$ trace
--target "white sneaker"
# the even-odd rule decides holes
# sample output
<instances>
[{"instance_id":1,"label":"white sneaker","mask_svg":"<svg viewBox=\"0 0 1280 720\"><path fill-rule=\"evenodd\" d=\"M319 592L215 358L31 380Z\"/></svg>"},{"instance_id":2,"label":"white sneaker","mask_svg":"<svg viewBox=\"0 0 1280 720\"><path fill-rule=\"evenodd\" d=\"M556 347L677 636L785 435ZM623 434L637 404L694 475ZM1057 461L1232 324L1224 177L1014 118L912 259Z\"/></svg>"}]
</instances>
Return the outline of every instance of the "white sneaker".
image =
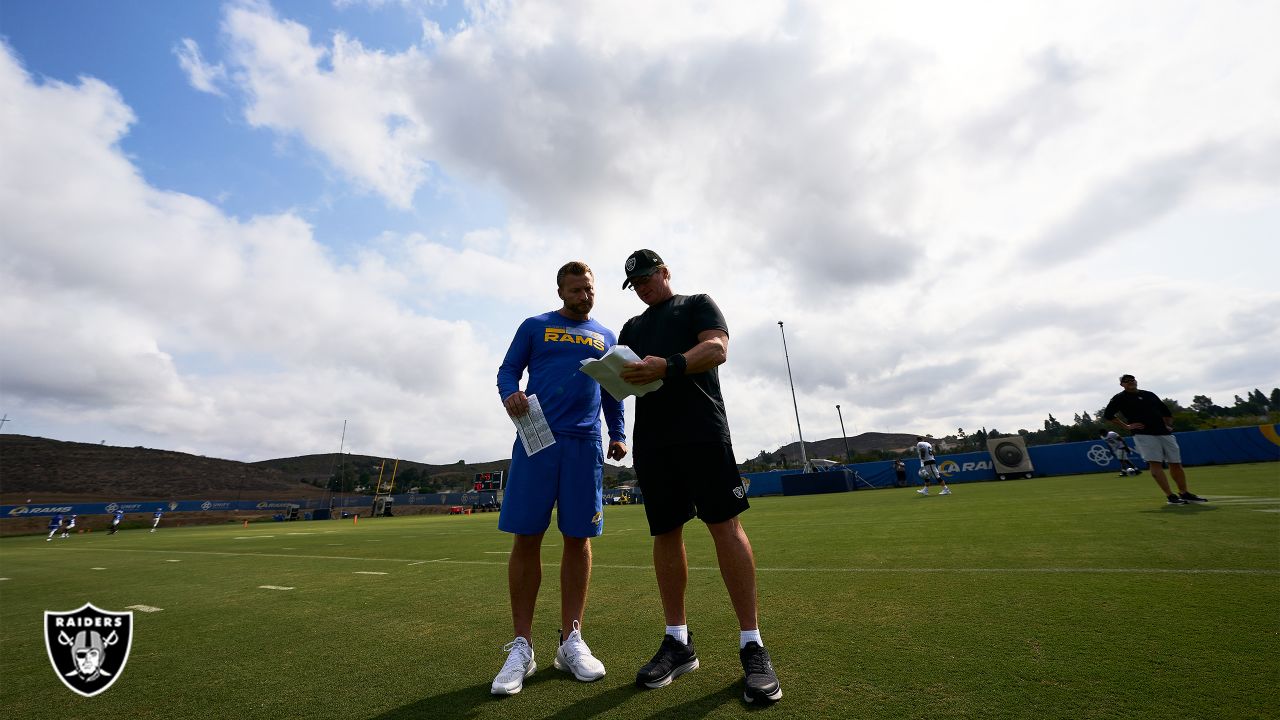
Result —
<instances>
[{"instance_id":1,"label":"white sneaker","mask_svg":"<svg viewBox=\"0 0 1280 720\"><path fill-rule=\"evenodd\" d=\"M585 682L590 682L605 676L606 670L602 663L592 655L591 651L582 638L579 623L574 621L573 630L569 635L560 645L553 663L554 667L559 670L570 672L579 680Z\"/></svg>"},{"instance_id":2,"label":"white sneaker","mask_svg":"<svg viewBox=\"0 0 1280 720\"><path fill-rule=\"evenodd\" d=\"M519 693L522 689L524 679L533 674L537 667L535 662L533 649L523 637L517 637L511 642L506 644L503 649L509 652L508 658L491 685L491 693L495 695L513 695Z\"/></svg>"},{"instance_id":3,"label":"white sneaker","mask_svg":"<svg viewBox=\"0 0 1280 720\"><path fill-rule=\"evenodd\" d=\"M949 489L949 488L945 488L938 494L943 495L948 495L952 493Z\"/></svg>"},{"instance_id":4,"label":"white sneaker","mask_svg":"<svg viewBox=\"0 0 1280 720\"><path fill-rule=\"evenodd\" d=\"M922 488L915 491L919 494L928 496L927 495L929 494L927 488Z\"/></svg>"}]
</instances>

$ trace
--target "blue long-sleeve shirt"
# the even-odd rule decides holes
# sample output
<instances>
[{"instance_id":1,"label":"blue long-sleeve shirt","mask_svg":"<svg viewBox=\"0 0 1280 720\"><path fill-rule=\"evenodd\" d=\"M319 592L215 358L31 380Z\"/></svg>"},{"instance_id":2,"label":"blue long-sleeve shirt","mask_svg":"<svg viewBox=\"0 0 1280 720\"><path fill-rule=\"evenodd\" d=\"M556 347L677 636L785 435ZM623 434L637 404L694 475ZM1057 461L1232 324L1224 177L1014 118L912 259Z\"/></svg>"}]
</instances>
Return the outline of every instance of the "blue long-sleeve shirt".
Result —
<instances>
[{"instance_id":1,"label":"blue long-sleeve shirt","mask_svg":"<svg viewBox=\"0 0 1280 720\"><path fill-rule=\"evenodd\" d=\"M598 438L601 432L600 414L603 409L610 441L625 442L623 403L602 392L598 383L580 370L581 359L599 358L616 343L616 334L593 319L579 321L568 318L554 310L525 320L518 329L497 374L497 385L501 400L520 390L520 381L527 368L529 376L524 394L536 395L552 432L557 435Z\"/></svg>"}]
</instances>

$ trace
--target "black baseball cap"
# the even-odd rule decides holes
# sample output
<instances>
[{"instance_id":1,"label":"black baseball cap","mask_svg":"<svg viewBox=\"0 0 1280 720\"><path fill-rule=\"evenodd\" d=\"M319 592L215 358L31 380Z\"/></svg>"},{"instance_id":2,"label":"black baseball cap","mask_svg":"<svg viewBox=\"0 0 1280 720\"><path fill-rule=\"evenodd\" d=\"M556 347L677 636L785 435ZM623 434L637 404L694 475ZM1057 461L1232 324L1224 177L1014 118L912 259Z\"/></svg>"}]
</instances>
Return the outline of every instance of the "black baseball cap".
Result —
<instances>
[{"instance_id":1,"label":"black baseball cap","mask_svg":"<svg viewBox=\"0 0 1280 720\"><path fill-rule=\"evenodd\" d=\"M626 289L632 285L631 279L650 275L665 263L655 251L645 249L634 251L627 259L624 268L626 279L621 288Z\"/></svg>"}]
</instances>

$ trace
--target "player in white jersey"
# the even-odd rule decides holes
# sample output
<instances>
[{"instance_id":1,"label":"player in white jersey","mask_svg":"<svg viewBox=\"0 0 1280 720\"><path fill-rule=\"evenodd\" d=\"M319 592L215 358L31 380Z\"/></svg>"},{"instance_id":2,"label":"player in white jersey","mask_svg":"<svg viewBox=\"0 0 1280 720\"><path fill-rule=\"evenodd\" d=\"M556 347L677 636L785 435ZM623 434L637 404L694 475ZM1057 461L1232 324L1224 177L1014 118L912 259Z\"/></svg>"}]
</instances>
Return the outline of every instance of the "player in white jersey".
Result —
<instances>
[{"instance_id":1,"label":"player in white jersey","mask_svg":"<svg viewBox=\"0 0 1280 720\"><path fill-rule=\"evenodd\" d=\"M920 494L927 496L931 480L938 482L942 489L939 495L947 495L952 494L938 468L932 445L922 437L917 437L916 451L921 464L921 468L919 474L924 483L924 487L916 491Z\"/></svg>"},{"instance_id":2,"label":"player in white jersey","mask_svg":"<svg viewBox=\"0 0 1280 720\"><path fill-rule=\"evenodd\" d=\"M1099 431L1101 438L1105 441L1120 464L1121 468L1120 476L1125 477L1138 474L1140 471L1130 458L1132 452L1123 439L1117 432L1108 430L1104 428Z\"/></svg>"}]
</instances>

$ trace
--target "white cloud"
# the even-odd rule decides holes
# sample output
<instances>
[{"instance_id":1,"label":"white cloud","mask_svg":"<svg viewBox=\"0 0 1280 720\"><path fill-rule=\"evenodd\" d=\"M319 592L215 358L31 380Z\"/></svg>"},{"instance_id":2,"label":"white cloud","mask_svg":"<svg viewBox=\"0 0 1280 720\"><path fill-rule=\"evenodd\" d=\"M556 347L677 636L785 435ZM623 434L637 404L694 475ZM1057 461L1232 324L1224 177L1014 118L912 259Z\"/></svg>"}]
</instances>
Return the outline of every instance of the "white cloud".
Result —
<instances>
[{"instance_id":1,"label":"white cloud","mask_svg":"<svg viewBox=\"0 0 1280 720\"><path fill-rule=\"evenodd\" d=\"M740 456L795 440L777 321L784 320L806 438L835 436L837 402L850 429L941 433L984 425L1010 431L1102 406L1119 371L1134 372L1161 395L1224 394L1279 384L1270 357L1280 335L1263 321L1280 299L1265 269L1280 262L1274 238L1280 228L1280 54L1270 36L1280 13L1272 4L1037 3L558 3L470 3L468 22L444 31L426 19L421 45L396 52L369 49L353 31L311 28L260 3L232 3L224 17L226 88L235 87L250 125L305 142L359 189L423 221L418 232L388 232L334 260L293 213L238 221L201 200L148 186L116 146L133 116L116 91L92 79L73 86L10 81L27 118L16 127L17 169L4 185L19 251L0 265L39 291L106 299L127 320L107 368L138 375L193 409L178 414L231 448L236 436L206 416L267 428L275 448L322 434L320 420L293 423L268 416L266 404L299 405L293 416L359 411L359 398L377 398L385 422L364 418L381 444L419 446L393 429L427 405L449 421L423 425L423 446L502 457L510 430L490 412L493 368L519 318L552 307L551 276L565 259L583 258L597 270L599 319L615 327L643 308L619 289L622 259L638 246L658 249L674 270L677 291L712 293L728 317L733 341L722 376ZM435 227L422 197L462 205L475 187L501 197L504 216L452 235ZM333 394L319 403L306 382Z\"/></svg>"},{"instance_id":2,"label":"white cloud","mask_svg":"<svg viewBox=\"0 0 1280 720\"><path fill-rule=\"evenodd\" d=\"M427 165L419 154L428 134L407 95L423 62L415 50L397 56L364 49L358 41L341 34L335 35L331 49L312 46L308 29L295 22L277 18L268 8L254 4L229 6L224 25L232 43L233 79L247 95L246 119L253 125L269 127L282 132L298 134L360 185L377 192L398 208L409 208L415 191L427 178Z\"/></svg>"},{"instance_id":3,"label":"white cloud","mask_svg":"<svg viewBox=\"0 0 1280 720\"><path fill-rule=\"evenodd\" d=\"M198 44L190 38L183 38L173 51L178 58L180 67L187 73L188 79L192 87L203 92L220 96L226 95L218 85L226 81L226 72L222 64L210 65L205 62L200 52Z\"/></svg>"},{"instance_id":4,"label":"white cloud","mask_svg":"<svg viewBox=\"0 0 1280 720\"><path fill-rule=\"evenodd\" d=\"M16 109L0 119L0 154L16 160L0 169L0 213L6 218L0 274L0 363L4 368L4 399L30 422L69 426L97 422L170 441L170 446L217 448L235 457L263 457L325 447L343 418L361 418L366 451L397 449L418 460L493 450L468 428L446 423L428 434L413 431L415 425L468 412L478 397L492 403L492 371L472 358L492 355L465 320L435 318L410 310L390 291L409 281L374 253L354 265L340 265L314 240L310 226L293 215L260 216L240 222L198 198L157 190L144 182L118 147L134 117L119 95L97 81L86 80L77 86L32 81L5 47L0 54L0 89Z\"/></svg>"}]
</instances>

